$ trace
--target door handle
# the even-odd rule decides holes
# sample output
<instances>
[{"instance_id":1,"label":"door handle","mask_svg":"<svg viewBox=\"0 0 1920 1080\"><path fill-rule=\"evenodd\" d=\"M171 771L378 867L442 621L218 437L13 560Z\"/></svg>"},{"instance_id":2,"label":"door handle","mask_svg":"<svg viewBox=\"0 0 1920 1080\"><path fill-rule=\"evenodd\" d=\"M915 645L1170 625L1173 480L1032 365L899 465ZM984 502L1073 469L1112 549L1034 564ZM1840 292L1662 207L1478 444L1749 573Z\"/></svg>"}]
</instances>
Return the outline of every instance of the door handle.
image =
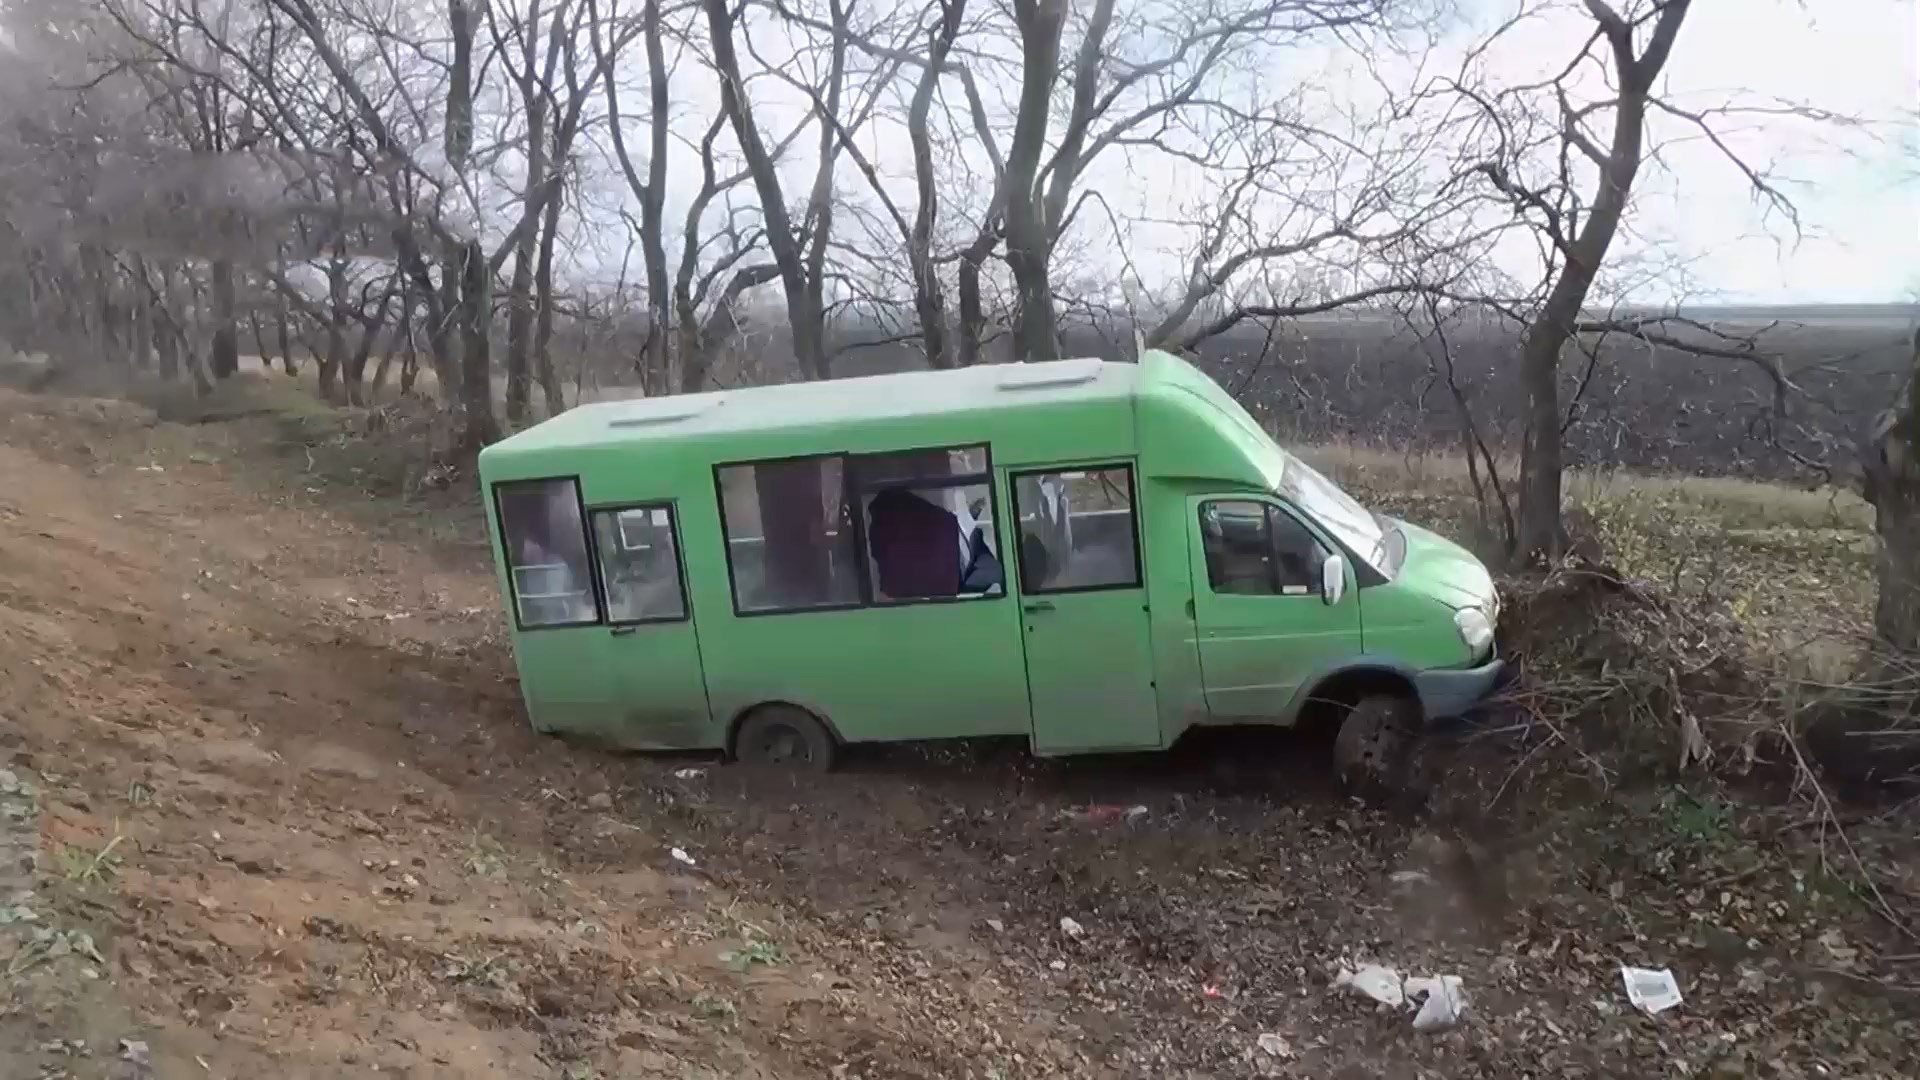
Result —
<instances>
[{"instance_id":1,"label":"door handle","mask_svg":"<svg viewBox=\"0 0 1920 1080\"><path fill-rule=\"evenodd\" d=\"M636 632L638 626L630 625L617 626L610 629L611 636L623 636L630 635Z\"/></svg>"},{"instance_id":2,"label":"door handle","mask_svg":"<svg viewBox=\"0 0 1920 1080\"><path fill-rule=\"evenodd\" d=\"M1034 601L1023 604L1023 610L1029 613L1051 612L1055 610L1055 605L1049 601Z\"/></svg>"}]
</instances>

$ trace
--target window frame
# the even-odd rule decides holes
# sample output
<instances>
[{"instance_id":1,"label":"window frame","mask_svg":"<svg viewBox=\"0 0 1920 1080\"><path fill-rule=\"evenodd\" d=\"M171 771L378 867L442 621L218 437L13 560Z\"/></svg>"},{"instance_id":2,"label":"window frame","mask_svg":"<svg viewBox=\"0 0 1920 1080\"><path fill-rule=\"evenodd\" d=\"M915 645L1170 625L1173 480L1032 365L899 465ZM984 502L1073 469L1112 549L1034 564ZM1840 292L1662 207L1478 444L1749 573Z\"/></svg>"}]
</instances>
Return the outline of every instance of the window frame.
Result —
<instances>
[{"instance_id":1,"label":"window frame","mask_svg":"<svg viewBox=\"0 0 1920 1080\"><path fill-rule=\"evenodd\" d=\"M508 604L516 633L571 629L605 625L606 607L601 588L597 553L580 475L576 473L495 481L490 486L490 496L502 564L506 572ZM592 620L535 624L529 626L522 617L521 600L516 577L511 545L501 502L502 490L516 487L549 484L555 482L568 482L572 484L583 533L584 548L588 564L589 590L593 598L595 613Z\"/></svg>"},{"instance_id":2,"label":"window frame","mask_svg":"<svg viewBox=\"0 0 1920 1080\"><path fill-rule=\"evenodd\" d=\"M723 561L726 567L730 607L737 618L753 618L769 616L857 610L870 605L861 598L852 602L801 607L743 610L740 604L722 476L722 470L763 465L840 459L842 463L842 496L846 491L847 461L852 455L846 451L824 452L716 462L712 467L713 490L720 527L720 537ZM864 559L865 540L864 529L856 513L852 526L855 542ZM859 581L859 591L863 597L867 591L863 566ZM763 521L763 542L765 525Z\"/></svg>"},{"instance_id":3,"label":"window frame","mask_svg":"<svg viewBox=\"0 0 1920 1080\"><path fill-rule=\"evenodd\" d=\"M602 623L611 628L669 624L687 622L692 620L692 601L684 551L677 500L665 499L637 502L601 503L586 507L586 521L595 590L601 606ZM611 599L598 549L598 536L593 525L593 515L605 513L615 514L615 535L626 550L617 515L630 510L657 510L665 510L668 516L668 529L672 538L675 569L681 598L681 611L679 615L616 620L612 617Z\"/></svg>"},{"instance_id":4,"label":"window frame","mask_svg":"<svg viewBox=\"0 0 1920 1080\"><path fill-rule=\"evenodd\" d=\"M1277 598L1322 597L1322 590L1317 583L1308 581L1305 592L1286 592L1279 579L1279 564L1274 536L1274 515L1283 514L1311 540L1322 562L1334 550L1323 537L1303 519L1302 515L1285 504L1252 495L1223 495L1203 497L1197 505L1192 526L1199 529L1204 561L1205 532L1200 523L1208 507L1220 503L1248 503L1262 507L1262 521L1269 556L1267 578L1270 588L1269 593L1222 592L1212 579L1212 566L1206 564L1209 593L1217 597L1270 597Z\"/></svg>"},{"instance_id":5,"label":"window frame","mask_svg":"<svg viewBox=\"0 0 1920 1080\"><path fill-rule=\"evenodd\" d=\"M991 442L984 441L847 454L853 485L855 531L862 561L860 587L863 607L896 608L927 604L952 604L999 600L1012 595L1012 589L1005 572L1008 565L998 511ZM1003 577L1000 593L977 593L948 596L881 599L874 595L871 567L871 550L868 544L865 511L859 500L892 486L907 486L909 490L942 489L986 485L988 504L994 512L993 528L994 554L1001 565ZM984 456L983 470L979 472L946 474L878 482L870 481L859 475L859 460L909 454L928 454L976 449L982 449Z\"/></svg>"},{"instance_id":6,"label":"window frame","mask_svg":"<svg viewBox=\"0 0 1920 1080\"><path fill-rule=\"evenodd\" d=\"M950 597L913 597L881 600L874 596L865 514L860 498L879 489L860 475L861 460L908 454L925 454L980 448L985 456L984 471L908 478L924 488L946 488L986 484L994 518L995 553L1004 570L1010 564L999 517L991 441L982 440L929 446L912 446L870 451L842 450L716 462L712 467L713 490L719 521L723 560L726 566L729 600L735 618L828 613L870 609L889 609L927 604L949 604L995 600L1011 596L1014 588L1004 580L1000 594L987 593L958 595ZM742 610L737 587L722 474L727 469L830 459L841 460L842 497L851 496L851 533L858 561L857 601L801 607Z\"/></svg>"},{"instance_id":7,"label":"window frame","mask_svg":"<svg viewBox=\"0 0 1920 1080\"><path fill-rule=\"evenodd\" d=\"M1064 465L1055 465L1009 472L1009 506L1014 526L1018 525L1022 512L1019 501L1019 482L1026 477L1057 475L1069 472L1090 472L1123 470L1126 476L1129 505L1128 512L1132 534L1133 577L1131 582L1048 588L1029 589L1025 580L1024 560L1018 550L1018 541L1013 546L1013 557L1018 560L1017 572L1022 596L1063 595L1078 593L1142 589L1146 588L1139 494L1134 459L1123 459Z\"/></svg>"}]
</instances>

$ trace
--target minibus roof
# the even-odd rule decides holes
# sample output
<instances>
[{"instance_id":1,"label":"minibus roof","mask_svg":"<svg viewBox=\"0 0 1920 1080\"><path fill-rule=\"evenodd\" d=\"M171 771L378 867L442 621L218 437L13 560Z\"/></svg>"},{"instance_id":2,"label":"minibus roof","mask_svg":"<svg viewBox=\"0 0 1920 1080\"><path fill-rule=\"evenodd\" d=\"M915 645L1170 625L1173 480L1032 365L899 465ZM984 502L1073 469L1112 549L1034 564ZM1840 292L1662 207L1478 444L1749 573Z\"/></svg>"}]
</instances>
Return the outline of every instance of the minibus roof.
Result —
<instances>
[{"instance_id":1,"label":"minibus roof","mask_svg":"<svg viewBox=\"0 0 1920 1080\"><path fill-rule=\"evenodd\" d=\"M1010 463L1141 455L1151 475L1213 481L1264 490L1277 486L1287 458L1249 413L1218 384L1181 358L1150 350L1136 363L1080 359L902 373L593 403L577 407L482 450L482 474L496 480L575 467L574 451L596 453L650 445L666 452L679 446L725 447L737 460L870 448L859 443L898 443L902 432L925 434L931 446L960 430L975 432L974 418L996 418L995 458Z\"/></svg>"},{"instance_id":2,"label":"minibus roof","mask_svg":"<svg viewBox=\"0 0 1920 1080\"><path fill-rule=\"evenodd\" d=\"M922 371L592 403L577 407L523 431L488 449L491 457L504 457L519 452L754 432L816 430L880 417L892 420L1022 406L1131 399L1141 378L1141 364L1070 358L1046 363L981 365L945 371Z\"/></svg>"}]
</instances>

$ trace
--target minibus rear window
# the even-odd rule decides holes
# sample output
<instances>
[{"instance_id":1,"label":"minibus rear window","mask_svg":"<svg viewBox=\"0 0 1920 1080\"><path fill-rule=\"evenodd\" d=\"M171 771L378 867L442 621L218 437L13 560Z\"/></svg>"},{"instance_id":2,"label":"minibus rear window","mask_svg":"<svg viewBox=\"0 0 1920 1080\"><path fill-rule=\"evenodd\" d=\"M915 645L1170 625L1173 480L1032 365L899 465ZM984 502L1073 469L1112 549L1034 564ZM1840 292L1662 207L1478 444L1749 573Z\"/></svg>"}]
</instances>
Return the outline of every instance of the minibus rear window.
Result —
<instances>
[{"instance_id":1,"label":"minibus rear window","mask_svg":"<svg viewBox=\"0 0 1920 1080\"><path fill-rule=\"evenodd\" d=\"M600 621L589 558L577 480L572 477L502 483L494 488L502 539L510 571L510 580L517 621L522 628L545 628L593 624Z\"/></svg>"}]
</instances>

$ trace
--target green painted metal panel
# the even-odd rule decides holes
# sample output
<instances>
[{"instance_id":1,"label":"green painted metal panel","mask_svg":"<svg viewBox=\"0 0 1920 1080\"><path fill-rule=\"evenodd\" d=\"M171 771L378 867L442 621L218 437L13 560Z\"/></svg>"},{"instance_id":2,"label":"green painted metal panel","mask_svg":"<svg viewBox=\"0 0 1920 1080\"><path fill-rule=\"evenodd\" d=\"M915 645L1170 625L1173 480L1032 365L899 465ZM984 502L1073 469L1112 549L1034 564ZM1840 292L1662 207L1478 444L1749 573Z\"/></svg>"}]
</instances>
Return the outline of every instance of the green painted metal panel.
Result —
<instances>
[{"instance_id":1,"label":"green painted metal panel","mask_svg":"<svg viewBox=\"0 0 1920 1080\"><path fill-rule=\"evenodd\" d=\"M1139 500L1133 461L1078 464L1009 473L1014 519L1019 526L1018 579L1035 752L1049 754L1083 751L1149 749L1165 746L1157 699L1149 597L1135 511Z\"/></svg>"},{"instance_id":2,"label":"green painted metal panel","mask_svg":"<svg viewBox=\"0 0 1920 1080\"><path fill-rule=\"evenodd\" d=\"M1280 720L1305 680L1319 671L1362 653L1361 590L1355 588L1351 566L1344 595L1337 604L1327 604L1317 590L1283 593L1269 581L1241 582L1209 562L1201 515L1209 510L1217 521L1224 507L1253 507L1281 514L1288 513L1277 502L1233 494L1189 497L1185 516L1190 533L1190 570L1195 592L1197 634L1207 705L1215 723L1254 723ZM1243 592L1223 591L1229 584L1249 589Z\"/></svg>"}]
</instances>

